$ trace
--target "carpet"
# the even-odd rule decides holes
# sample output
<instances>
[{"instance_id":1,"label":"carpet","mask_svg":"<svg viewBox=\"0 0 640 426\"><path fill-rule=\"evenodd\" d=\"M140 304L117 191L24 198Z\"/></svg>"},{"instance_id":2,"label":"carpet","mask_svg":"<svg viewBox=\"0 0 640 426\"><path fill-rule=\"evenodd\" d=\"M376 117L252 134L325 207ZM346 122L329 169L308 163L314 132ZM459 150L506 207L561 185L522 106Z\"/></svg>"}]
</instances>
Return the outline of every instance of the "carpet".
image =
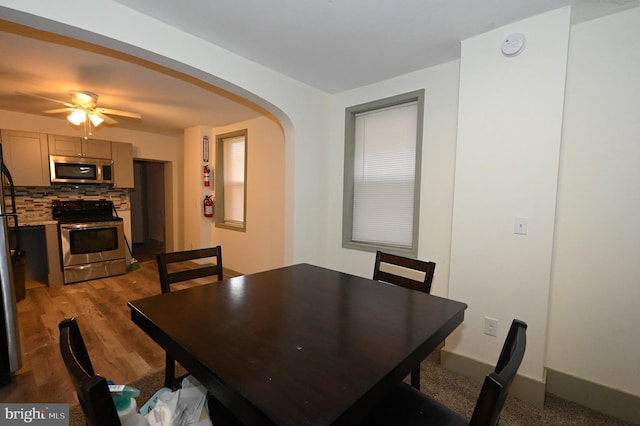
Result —
<instances>
[{"instance_id":1,"label":"carpet","mask_svg":"<svg viewBox=\"0 0 640 426\"><path fill-rule=\"evenodd\" d=\"M500 426L537 426L541 425L584 426L596 426L600 425L615 426L629 426L634 425L565 400L547 394L544 409L537 409L513 397L509 397L502 413L500 421ZM421 363L421 390L468 418L470 418L481 387L480 383L440 367L438 354L434 354ZM159 370L129 384L142 391L137 400L139 406L143 405L157 390L163 387L164 379L164 370ZM70 407L70 426L85 426L85 419L78 404Z\"/></svg>"},{"instance_id":2,"label":"carpet","mask_svg":"<svg viewBox=\"0 0 640 426\"><path fill-rule=\"evenodd\" d=\"M544 408L538 409L510 395L500 416L500 426L528 426L551 425L572 426L576 425L585 426L605 425L610 426L631 426L632 424L598 412L575 403L561 399L551 394L546 394ZM440 402L456 411L468 419L471 417L481 387L480 383L441 367L439 363L439 354L434 354L421 364L421 390Z\"/></svg>"}]
</instances>

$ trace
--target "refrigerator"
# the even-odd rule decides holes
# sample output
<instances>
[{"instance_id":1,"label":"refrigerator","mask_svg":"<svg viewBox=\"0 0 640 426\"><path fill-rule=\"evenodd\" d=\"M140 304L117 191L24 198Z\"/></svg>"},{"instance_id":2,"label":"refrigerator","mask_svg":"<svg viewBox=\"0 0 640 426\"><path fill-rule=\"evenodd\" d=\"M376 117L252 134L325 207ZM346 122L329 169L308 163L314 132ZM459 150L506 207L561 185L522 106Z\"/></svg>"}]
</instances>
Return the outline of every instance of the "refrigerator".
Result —
<instances>
[{"instance_id":1,"label":"refrigerator","mask_svg":"<svg viewBox=\"0 0 640 426\"><path fill-rule=\"evenodd\" d=\"M21 355L19 338L13 264L10 246L9 226L10 224L17 229L17 217L15 213L15 207L13 187L13 182L9 172L2 160L2 146L0 143L0 163L2 167L2 172L8 184L12 199L12 211L5 204L5 179L0 179L0 298L2 313L0 317L0 386L5 385L11 381L12 374L18 371L21 366Z\"/></svg>"}]
</instances>

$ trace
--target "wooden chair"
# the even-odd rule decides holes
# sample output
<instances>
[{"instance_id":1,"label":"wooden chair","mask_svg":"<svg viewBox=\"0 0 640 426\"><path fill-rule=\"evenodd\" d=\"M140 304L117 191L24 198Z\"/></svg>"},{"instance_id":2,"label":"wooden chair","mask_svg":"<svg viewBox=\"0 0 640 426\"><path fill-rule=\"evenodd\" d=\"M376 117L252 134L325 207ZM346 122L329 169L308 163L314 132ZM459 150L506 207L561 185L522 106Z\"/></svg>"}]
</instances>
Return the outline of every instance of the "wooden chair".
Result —
<instances>
[{"instance_id":1,"label":"wooden chair","mask_svg":"<svg viewBox=\"0 0 640 426\"><path fill-rule=\"evenodd\" d=\"M216 247L175 252L157 253L156 257L162 293L169 293L173 284L199 278L214 276L219 280L223 280L223 267L222 262L221 245ZM175 360L167 354L166 358L165 381L165 386L171 389L176 389L183 377L175 377ZM170 264L174 264L180 262L187 262L207 259L215 260L215 264L208 263L204 264L193 262L188 269L181 269L170 272Z\"/></svg>"},{"instance_id":2,"label":"wooden chair","mask_svg":"<svg viewBox=\"0 0 640 426\"><path fill-rule=\"evenodd\" d=\"M112 426L121 424L105 378L95 374L93 367L76 320L75 318L62 320L59 324L60 336L59 341L61 354L74 386L82 409L86 417L88 426Z\"/></svg>"},{"instance_id":3,"label":"wooden chair","mask_svg":"<svg viewBox=\"0 0 640 426\"><path fill-rule=\"evenodd\" d=\"M77 393L80 404L86 418L88 426L121 426L117 411L109 390L106 379L94 373L93 367L78 325L75 318L62 320L59 324L60 336L59 342L62 358L68 370ZM233 416L229 410L214 398L208 397L209 415L213 424L220 426L239 426L243 424Z\"/></svg>"},{"instance_id":4,"label":"wooden chair","mask_svg":"<svg viewBox=\"0 0 640 426\"><path fill-rule=\"evenodd\" d=\"M373 279L381 281L426 293L430 293L433 278L436 264L433 262L428 262L390 254L377 251L376 256ZM410 270L412 272L424 273L423 279L419 280L403 275L401 275L388 271L381 270L381 265L385 264L392 265L397 272ZM411 372L411 385L417 389L420 389L420 365Z\"/></svg>"},{"instance_id":5,"label":"wooden chair","mask_svg":"<svg viewBox=\"0 0 640 426\"><path fill-rule=\"evenodd\" d=\"M436 263L423 261L377 251L376 256L373 279L389 283L411 289L429 293L432 284ZM387 264L413 271L417 271L424 274L423 280L417 280L404 275L399 275L390 271L381 270L381 264Z\"/></svg>"},{"instance_id":6,"label":"wooden chair","mask_svg":"<svg viewBox=\"0 0 640 426\"><path fill-rule=\"evenodd\" d=\"M497 426L511 384L521 364L525 353L527 324L514 318L494 372L486 376L470 421L468 421L459 414L432 398L403 383L398 386L377 406L373 410L361 424L369 426L382 425L445 425L454 426L461 425L484 426Z\"/></svg>"}]
</instances>

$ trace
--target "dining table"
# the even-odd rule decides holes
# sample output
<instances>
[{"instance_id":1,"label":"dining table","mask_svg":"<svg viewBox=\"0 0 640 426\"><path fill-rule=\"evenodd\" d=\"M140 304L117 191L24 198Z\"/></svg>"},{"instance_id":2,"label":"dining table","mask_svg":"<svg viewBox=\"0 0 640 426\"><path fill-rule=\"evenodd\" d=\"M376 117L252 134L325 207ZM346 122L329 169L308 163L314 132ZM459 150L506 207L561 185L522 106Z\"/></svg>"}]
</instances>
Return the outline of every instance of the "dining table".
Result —
<instances>
[{"instance_id":1,"label":"dining table","mask_svg":"<svg viewBox=\"0 0 640 426\"><path fill-rule=\"evenodd\" d=\"M129 302L132 321L208 389L210 394L242 423L252 425L354 425L361 419L433 351L463 322L467 304L318 266L302 263L139 299Z\"/></svg>"}]
</instances>

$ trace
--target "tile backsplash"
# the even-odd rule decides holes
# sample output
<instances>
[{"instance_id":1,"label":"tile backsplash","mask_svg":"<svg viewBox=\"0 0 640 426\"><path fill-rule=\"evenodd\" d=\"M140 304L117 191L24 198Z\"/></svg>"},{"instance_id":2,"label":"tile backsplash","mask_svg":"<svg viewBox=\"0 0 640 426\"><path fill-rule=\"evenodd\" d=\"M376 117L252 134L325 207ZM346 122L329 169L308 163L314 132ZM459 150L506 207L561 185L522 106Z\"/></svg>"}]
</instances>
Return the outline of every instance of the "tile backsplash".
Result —
<instances>
[{"instance_id":1,"label":"tile backsplash","mask_svg":"<svg viewBox=\"0 0 640 426\"><path fill-rule=\"evenodd\" d=\"M57 200L75 200L79 199L90 200L98 200L105 199L113 201L117 210L129 210L130 206L129 189L114 188L106 185L89 185L57 184L50 187L15 187L15 192L16 212L18 216L19 223L25 223L31 221L48 220L52 220L52 215L51 202ZM5 187L5 204L10 211L10 192L8 187Z\"/></svg>"}]
</instances>

